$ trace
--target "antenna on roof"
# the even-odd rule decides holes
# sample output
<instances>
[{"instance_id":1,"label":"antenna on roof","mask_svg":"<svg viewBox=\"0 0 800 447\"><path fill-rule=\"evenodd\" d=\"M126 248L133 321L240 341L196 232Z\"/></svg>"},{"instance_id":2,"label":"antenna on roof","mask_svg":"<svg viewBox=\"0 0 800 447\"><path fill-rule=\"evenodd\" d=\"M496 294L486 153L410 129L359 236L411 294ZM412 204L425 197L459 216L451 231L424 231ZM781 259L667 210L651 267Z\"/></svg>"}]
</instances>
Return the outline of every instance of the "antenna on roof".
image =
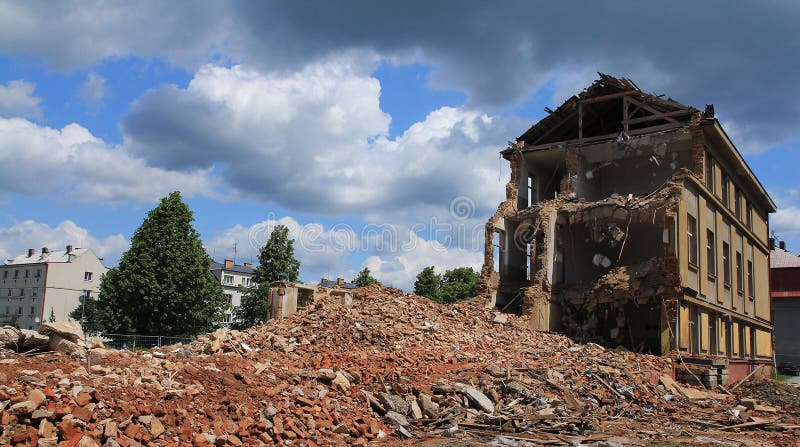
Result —
<instances>
[{"instance_id":1,"label":"antenna on roof","mask_svg":"<svg viewBox=\"0 0 800 447\"><path fill-rule=\"evenodd\" d=\"M237 244L235 241L233 247L234 251L234 255L233 258L234 264L236 263L237 249Z\"/></svg>"}]
</instances>

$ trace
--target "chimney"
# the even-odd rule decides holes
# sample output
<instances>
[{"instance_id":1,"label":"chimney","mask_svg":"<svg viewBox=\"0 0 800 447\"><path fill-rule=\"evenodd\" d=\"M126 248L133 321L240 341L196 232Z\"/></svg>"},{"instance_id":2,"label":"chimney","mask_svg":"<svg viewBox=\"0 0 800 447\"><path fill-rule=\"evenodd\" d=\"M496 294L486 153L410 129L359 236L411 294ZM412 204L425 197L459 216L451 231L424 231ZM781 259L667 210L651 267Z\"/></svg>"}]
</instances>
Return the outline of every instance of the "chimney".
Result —
<instances>
[{"instance_id":1,"label":"chimney","mask_svg":"<svg viewBox=\"0 0 800 447\"><path fill-rule=\"evenodd\" d=\"M42 247L41 252L43 254L47 254L49 253L49 249L46 247Z\"/></svg>"},{"instance_id":2,"label":"chimney","mask_svg":"<svg viewBox=\"0 0 800 447\"><path fill-rule=\"evenodd\" d=\"M342 278L337 278L337 285L340 286L344 285L345 284L345 280Z\"/></svg>"},{"instance_id":3,"label":"chimney","mask_svg":"<svg viewBox=\"0 0 800 447\"><path fill-rule=\"evenodd\" d=\"M785 250L786 250L786 242L784 241L780 241L779 244L780 249Z\"/></svg>"},{"instance_id":4,"label":"chimney","mask_svg":"<svg viewBox=\"0 0 800 447\"><path fill-rule=\"evenodd\" d=\"M35 253L35 249L31 248L29 248L28 251L28 257L32 257Z\"/></svg>"},{"instance_id":5,"label":"chimney","mask_svg":"<svg viewBox=\"0 0 800 447\"><path fill-rule=\"evenodd\" d=\"M244 267L252 269L253 268L253 264L252 263L248 263L246 262L242 265L244 265Z\"/></svg>"},{"instance_id":6,"label":"chimney","mask_svg":"<svg viewBox=\"0 0 800 447\"><path fill-rule=\"evenodd\" d=\"M775 239L774 237L770 237L768 241L769 241L768 247L770 251L775 249Z\"/></svg>"},{"instance_id":7,"label":"chimney","mask_svg":"<svg viewBox=\"0 0 800 447\"><path fill-rule=\"evenodd\" d=\"M231 260L225 259L224 262L224 268L231 268L234 266L234 262Z\"/></svg>"},{"instance_id":8,"label":"chimney","mask_svg":"<svg viewBox=\"0 0 800 447\"><path fill-rule=\"evenodd\" d=\"M68 254L72 252L73 248L73 246L71 245L66 245L66 253Z\"/></svg>"}]
</instances>

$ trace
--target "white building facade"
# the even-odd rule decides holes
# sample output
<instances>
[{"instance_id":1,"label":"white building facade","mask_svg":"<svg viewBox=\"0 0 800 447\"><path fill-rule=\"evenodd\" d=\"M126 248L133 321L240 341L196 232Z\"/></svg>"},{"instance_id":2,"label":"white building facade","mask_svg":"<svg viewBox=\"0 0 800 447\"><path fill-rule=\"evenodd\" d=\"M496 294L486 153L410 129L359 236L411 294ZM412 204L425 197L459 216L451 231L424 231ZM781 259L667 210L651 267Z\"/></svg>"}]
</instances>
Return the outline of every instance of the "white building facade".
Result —
<instances>
[{"instance_id":1,"label":"white building facade","mask_svg":"<svg viewBox=\"0 0 800 447\"><path fill-rule=\"evenodd\" d=\"M242 292L240 287L250 287L255 284L252 279L254 272L253 265L249 263L245 263L242 265L237 265L231 260L224 260L223 264L212 260L211 271L223 287L224 293L228 300L229 306L225 313L224 323L229 326L233 320L233 309L241 304Z\"/></svg>"},{"instance_id":2,"label":"white building facade","mask_svg":"<svg viewBox=\"0 0 800 447\"><path fill-rule=\"evenodd\" d=\"M0 268L0 323L15 325L20 328L37 329L41 322L50 320L61 321L69 321L69 313L80 305L80 296L88 295L92 298L97 298L101 278L108 270L92 250L85 248L74 248L69 244L63 251L51 251L45 247L38 251L31 249L27 253L8 260Z\"/></svg>"}]
</instances>

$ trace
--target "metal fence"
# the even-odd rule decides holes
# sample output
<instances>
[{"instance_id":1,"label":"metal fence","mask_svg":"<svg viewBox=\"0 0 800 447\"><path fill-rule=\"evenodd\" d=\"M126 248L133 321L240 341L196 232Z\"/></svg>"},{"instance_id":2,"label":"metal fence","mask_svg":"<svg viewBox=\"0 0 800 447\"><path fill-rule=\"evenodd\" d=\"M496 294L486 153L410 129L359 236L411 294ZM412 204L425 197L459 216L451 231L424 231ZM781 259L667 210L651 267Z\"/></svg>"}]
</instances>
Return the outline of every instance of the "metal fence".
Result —
<instances>
[{"instance_id":1,"label":"metal fence","mask_svg":"<svg viewBox=\"0 0 800 447\"><path fill-rule=\"evenodd\" d=\"M101 333L93 335L99 337L107 348L122 350L126 350L149 349L155 347L166 346L181 343L190 343L194 341L196 337L162 336L156 336L129 334L110 334Z\"/></svg>"}]
</instances>

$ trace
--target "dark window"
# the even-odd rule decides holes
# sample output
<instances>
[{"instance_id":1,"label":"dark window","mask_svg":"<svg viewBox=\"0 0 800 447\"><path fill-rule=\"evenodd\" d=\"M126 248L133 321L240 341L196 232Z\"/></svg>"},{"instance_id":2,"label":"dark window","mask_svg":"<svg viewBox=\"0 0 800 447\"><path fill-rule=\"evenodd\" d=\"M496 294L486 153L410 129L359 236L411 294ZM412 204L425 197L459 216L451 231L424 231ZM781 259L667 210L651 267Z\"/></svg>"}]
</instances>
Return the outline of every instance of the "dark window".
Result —
<instances>
[{"instance_id":1,"label":"dark window","mask_svg":"<svg viewBox=\"0 0 800 447\"><path fill-rule=\"evenodd\" d=\"M30 271L26 269L25 272L25 273L24 277L27 278L30 276Z\"/></svg>"},{"instance_id":2,"label":"dark window","mask_svg":"<svg viewBox=\"0 0 800 447\"><path fill-rule=\"evenodd\" d=\"M746 209L746 222L748 229L752 230L753 226L752 223L752 207L748 201Z\"/></svg>"},{"instance_id":3,"label":"dark window","mask_svg":"<svg viewBox=\"0 0 800 447\"><path fill-rule=\"evenodd\" d=\"M726 207L730 208L729 185L729 179L727 175L723 173L722 178L722 185L721 196L722 200Z\"/></svg>"},{"instance_id":4,"label":"dark window","mask_svg":"<svg viewBox=\"0 0 800 447\"><path fill-rule=\"evenodd\" d=\"M743 291L743 279L742 258L742 254L737 251L736 254L736 265L737 287L737 291L741 294Z\"/></svg>"},{"instance_id":5,"label":"dark window","mask_svg":"<svg viewBox=\"0 0 800 447\"><path fill-rule=\"evenodd\" d=\"M697 223L697 219L689 214L688 219L687 234L689 254L689 262L694 265L697 265L698 253Z\"/></svg>"},{"instance_id":6,"label":"dark window","mask_svg":"<svg viewBox=\"0 0 800 447\"><path fill-rule=\"evenodd\" d=\"M707 228L707 260L708 264L707 268L708 274L712 276L716 276L716 263L715 240L715 235L713 231Z\"/></svg>"},{"instance_id":7,"label":"dark window","mask_svg":"<svg viewBox=\"0 0 800 447\"><path fill-rule=\"evenodd\" d=\"M706 171L706 175L705 182L708 189L713 193L715 193L715 171L714 167L715 163L713 159L707 151L706 153L706 166L705 164Z\"/></svg>"},{"instance_id":8,"label":"dark window","mask_svg":"<svg viewBox=\"0 0 800 447\"><path fill-rule=\"evenodd\" d=\"M753 265L752 261L748 260L747 263L747 278L748 296L751 300L754 299L754 284L753 269Z\"/></svg>"},{"instance_id":9,"label":"dark window","mask_svg":"<svg viewBox=\"0 0 800 447\"><path fill-rule=\"evenodd\" d=\"M742 195L739 189L737 188L735 192L735 201L734 208L735 214L737 219L741 221L742 216L741 215L741 207Z\"/></svg>"},{"instance_id":10,"label":"dark window","mask_svg":"<svg viewBox=\"0 0 800 447\"><path fill-rule=\"evenodd\" d=\"M35 273L35 277L38 278L41 276L41 269L37 269Z\"/></svg>"},{"instance_id":11,"label":"dark window","mask_svg":"<svg viewBox=\"0 0 800 447\"><path fill-rule=\"evenodd\" d=\"M19 276L19 270L15 270L14 273L14 277L16 280Z\"/></svg>"},{"instance_id":12,"label":"dark window","mask_svg":"<svg viewBox=\"0 0 800 447\"><path fill-rule=\"evenodd\" d=\"M723 248L722 252L723 260L723 281L726 286L730 287L731 275L730 252L730 248L728 242L723 242Z\"/></svg>"},{"instance_id":13,"label":"dark window","mask_svg":"<svg viewBox=\"0 0 800 447\"><path fill-rule=\"evenodd\" d=\"M93 277L93 273L91 272L85 272L84 276L84 280L87 281L91 281Z\"/></svg>"},{"instance_id":14,"label":"dark window","mask_svg":"<svg viewBox=\"0 0 800 447\"><path fill-rule=\"evenodd\" d=\"M6 270L4 270L3 273L3 279L7 279L8 275L8 271Z\"/></svg>"},{"instance_id":15,"label":"dark window","mask_svg":"<svg viewBox=\"0 0 800 447\"><path fill-rule=\"evenodd\" d=\"M22 287L20 290L20 296L23 297L25 296L24 290Z\"/></svg>"}]
</instances>

